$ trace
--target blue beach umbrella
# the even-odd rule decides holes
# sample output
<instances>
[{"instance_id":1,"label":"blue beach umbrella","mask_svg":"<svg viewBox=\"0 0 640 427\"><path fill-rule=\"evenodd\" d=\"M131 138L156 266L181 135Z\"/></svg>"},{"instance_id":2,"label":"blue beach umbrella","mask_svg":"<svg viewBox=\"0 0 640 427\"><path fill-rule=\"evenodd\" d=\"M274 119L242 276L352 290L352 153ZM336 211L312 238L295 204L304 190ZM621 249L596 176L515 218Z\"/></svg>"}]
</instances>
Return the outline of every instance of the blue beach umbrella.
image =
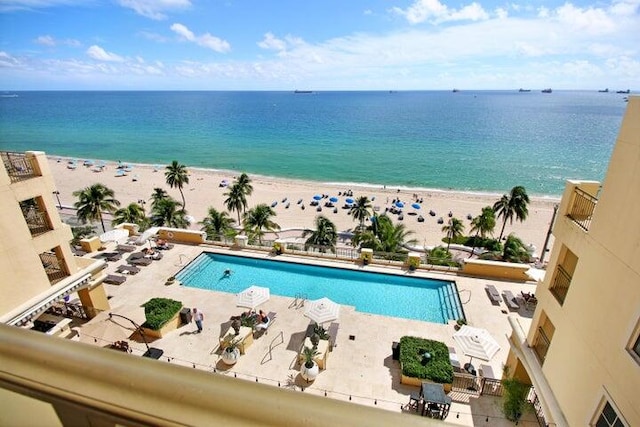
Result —
<instances>
[{"instance_id":1,"label":"blue beach umbrella","mask_svg":"<svg viewBox=\"0 0 640 427\"><path fill-rule=\"evenodd\" d=\"M313 196L313 199L317 201L322 199L322 196L317 194Z\"/></svg>"},{"instance_id":2,"label":"blue beach umbrella","mask_svg":"<svg viewBox=\"0 0 640 427\"><path fill-rule=\"evenodd\" d=\"M415 209L417 210L421 209L421 205L417 203L413 203L411 206Z\"/></svg>"},{"instance_id":3,"label":"blue beach umbrella","mask_svg":"<svg viewBox=\"0 0 640 427\"><path fill-rule=\"evenodd\" d=\"M403 208L405 206L403 202L399 201L397 202L396 202L395 206L399 208Z\"/></svg>"},{"instance_id":4,"label":"blue beach umbrella","mask_svg":"<svg viewBox=\"0 0 640 427\"><path fill-rule=\"evenodd\" d=\"M328 200L330 200L330 202L335 203L339 201L340 200L336 197L332 197Z\"/></svg>"},{"instance_id":5,"label":"blue beach umbrella","mask_svg":"<svg viewBox=\"0 0 640 427\"><path fill-rule=\"evenodd\" d=\"M345 201L345 202L349 204L353 204L354 203L354 199L350 198L346 198Z\"/></svg>"}]
</instances>

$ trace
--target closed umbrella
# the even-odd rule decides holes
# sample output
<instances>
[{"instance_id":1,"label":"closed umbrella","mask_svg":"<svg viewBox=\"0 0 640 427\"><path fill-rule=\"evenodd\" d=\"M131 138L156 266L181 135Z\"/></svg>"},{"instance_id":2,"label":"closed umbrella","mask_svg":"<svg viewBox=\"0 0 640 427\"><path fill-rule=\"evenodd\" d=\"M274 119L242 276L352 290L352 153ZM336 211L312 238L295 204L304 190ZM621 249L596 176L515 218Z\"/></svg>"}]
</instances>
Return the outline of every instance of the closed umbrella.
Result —
<instances>
[{"instance_id":1,"label":"closed umbrella","mask_svg":"<svg viewBox=\"0 0 640 427\"><path fill-rule=\"evenodd\" d=\"M340 305L327 298L323 298L305 303L305 311L304 315L313 321L319 324L335 320L339 317Z\"/></svg>"},{"instance_id":2,"label":"closed umbrella","mask_svg":"<svg viewBox=\"0 0 640 427\"><path fill-rule=\"evenodd\" d=\"M464 324L460 330L453 334L454 339L462 349L464 354L471 357L470 362L465 367L468 371L473 370L471 363L474 357L487 361L493 358L500 349L501 347L486 329L471 327Z\"/></svg>"},{"instance_id":3,"label":"closed umbrella","mask_svg":"<svg viewBox=\"0 0 640 427\"><path fill-rule=\"evenodd\" d=\"M270 296L270 292L269 288L253 285L248 288L237 294L237 299L236 303L238 306L245 307L253 309L259 305L269 300Z\"/></svg>"}]
</instances>

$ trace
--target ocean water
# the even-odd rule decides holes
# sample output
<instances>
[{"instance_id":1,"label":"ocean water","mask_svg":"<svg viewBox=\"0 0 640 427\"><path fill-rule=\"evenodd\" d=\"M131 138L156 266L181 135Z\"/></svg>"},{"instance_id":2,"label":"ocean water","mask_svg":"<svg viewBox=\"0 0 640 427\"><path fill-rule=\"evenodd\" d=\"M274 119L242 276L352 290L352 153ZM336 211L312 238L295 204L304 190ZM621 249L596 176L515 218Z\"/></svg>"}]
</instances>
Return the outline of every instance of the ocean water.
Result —
<instances>
[{"instance_id":1,"label":"ocean water","mask_svg":"<svg viewBox=\"0 0 640 427\"><path fill-rule=\"evenodd\" d=\"M298 94L291 92L126 92L16 92L16 96L0 96L0 150L18 151L41 150L54 155L156 164L166 164L175 159L188 166L239 171L255 174L327 182L376 184L391 187L407 187L502 193L517 185L524 185L531 195L560 195L566 179L603 179L626 105L622 95L608 93L565 91L543 94L538 92L492 91L321 92Z\"/></svg>"},{"instance_id":2,"label":"ocean water","mask_svg":"<svg viewBox=\"0 0 640 427\"><path fill-rule=\"evenodd\" d=\"M313 266L289 262L217 254L205 252L201 254L175 276L184 286L236 294L253 285L268 287L271 294L293 298L302 292L309 301L326 297L339 304L355 306L357 311L382 315L440 323L444 323L464 317L459 296L454 282L327 267ZM234 273L228 277L223 274L226 269L231 269Z\"/></svg>"}]
</instances>

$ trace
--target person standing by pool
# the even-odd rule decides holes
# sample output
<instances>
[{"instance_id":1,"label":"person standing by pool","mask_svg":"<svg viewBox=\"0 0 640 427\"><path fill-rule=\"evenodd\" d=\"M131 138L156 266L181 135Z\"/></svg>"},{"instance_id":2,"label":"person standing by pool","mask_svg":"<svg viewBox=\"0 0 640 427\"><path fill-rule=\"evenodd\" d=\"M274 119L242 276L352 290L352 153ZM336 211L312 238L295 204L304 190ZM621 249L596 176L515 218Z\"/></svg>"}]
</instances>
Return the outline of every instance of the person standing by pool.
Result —
<instances>
[{"instance_id":1,"label":"person standing by pool","mask_svg":"<svg viewBox=\"0 0 640 427\"><path fill-rule=\"evenodd\" d=\"M203 329L202 323L204 319L204 317L203 313L196 308L193 308L193 320L195 321L197 328L197 333L201 333Z\"/></svg>"}]
</instances>

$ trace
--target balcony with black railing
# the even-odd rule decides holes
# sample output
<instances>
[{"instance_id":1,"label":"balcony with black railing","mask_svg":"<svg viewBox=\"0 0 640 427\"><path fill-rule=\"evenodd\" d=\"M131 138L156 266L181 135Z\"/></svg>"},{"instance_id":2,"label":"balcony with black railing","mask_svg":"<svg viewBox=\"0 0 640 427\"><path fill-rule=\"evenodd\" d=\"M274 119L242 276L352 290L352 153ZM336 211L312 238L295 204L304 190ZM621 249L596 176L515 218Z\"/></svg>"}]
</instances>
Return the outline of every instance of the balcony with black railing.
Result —
<instances>
[{"instance_id":1,"label":"balcony with black railing","mask_svg":"<svg viewBox=\"0 0 640 427\"><path fill-rule=\"evenodd\" d=\"M12 183L18 182L38 176L30 158L24 153L19 153L3 151L0 151L0 156L2 159L3 164L9 176Z\"/></svg>"},{"instance_id":2,"label":"balcony with black railing","mask_svg":"<svg viewBox=\"0 0 640 427\"><path fill-rule=\"evenodd\" d=\"M575 188L573 202L568 211L567 215L570 219L584 230L588 232L592 218L598 199L578 188Z\"/></svg>"},{"instance_id":3,"label":"balcony with black railing","mask_svg":"<svg viewBox=\"0 0 640 427\"><path fill-rule=\"evenodd\" d=\"M562 265L558 264L556 268L556 273L550 288L550 291L561 305L563 305L570 286L572 280L572 276Z\"/></svg>"},{"instance_id":4,"label":"balcony with black railing","mask_svg":"<svg viewBox=\"0 0 640 427\"><path fill-rule=\"evenodd\" d=\"M48 277L49 281L52 285L69 276L69 275L63 267L62 261L58 259L55 253L47 252L40 254L40 258L43 266Z\"/></svg>"},{"instance_id":5,"label":"balcony with black railing","mask_svg":"<svg viewBox=\"0 0 640 427\"><path fill-rule=\"evenodd\" d=\"M45 212L42 211L32 206L26 209L23 207L22 211L26 222L32 236L37 236L45 233L53 229Z\"/></svg>"},{"instance_id":6,"label":"balcony with black railing","mask_svg":"<svg viewBox=\"0 0 640 427\"><path fill-rule=\"evenodd\" d=\"M541 365L544 364L545 359L550 345L550 341L543 329L539 327L536 335L534 341L532 348L538 359Z\"/></svg>"}]
</instances>

